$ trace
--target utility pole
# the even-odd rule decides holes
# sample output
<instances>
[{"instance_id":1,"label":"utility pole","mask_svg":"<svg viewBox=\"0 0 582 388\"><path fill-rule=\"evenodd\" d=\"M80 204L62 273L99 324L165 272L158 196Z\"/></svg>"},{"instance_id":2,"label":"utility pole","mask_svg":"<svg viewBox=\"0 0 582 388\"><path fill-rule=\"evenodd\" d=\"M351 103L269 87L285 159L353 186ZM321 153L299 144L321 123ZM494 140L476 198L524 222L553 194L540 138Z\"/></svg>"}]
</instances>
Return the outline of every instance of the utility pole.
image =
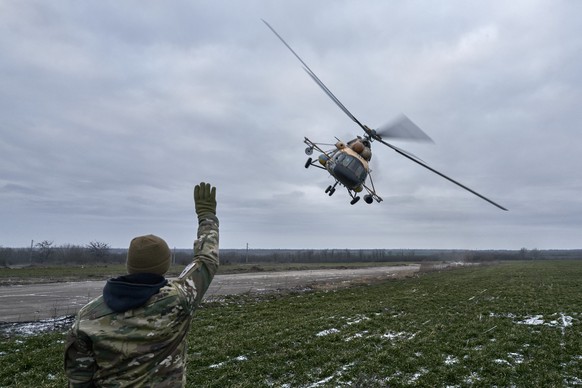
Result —
<instances>
[{"instance_id":1,"label":"utility pole","mask_svg":"<svg viewBox=\"0 0 582 388\"><path fill-rule=\"evenodd\" d=\"M33 248L34 240L31 240L30 253L29 262L30 260L30 265L32 265Z\"/></svg>"},{"instance_id":2,"label":"utility pole","mask_svg":"<svg viewBox=\"0 0 582 388\"><path fill-rule=\"evenodd\" d=\"M248 243L246 243L246 252L245 263L249 264L248 263L248 248L249 250L248 245Z\"/></svg>"}]
</instances>

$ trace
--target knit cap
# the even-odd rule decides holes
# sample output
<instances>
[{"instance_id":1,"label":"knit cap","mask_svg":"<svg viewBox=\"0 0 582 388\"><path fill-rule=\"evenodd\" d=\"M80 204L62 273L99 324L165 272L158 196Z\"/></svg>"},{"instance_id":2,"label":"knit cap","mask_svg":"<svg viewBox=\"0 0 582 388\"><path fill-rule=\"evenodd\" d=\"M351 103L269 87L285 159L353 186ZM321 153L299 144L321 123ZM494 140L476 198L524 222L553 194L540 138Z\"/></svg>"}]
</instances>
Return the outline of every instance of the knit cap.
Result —
<instances>
[{"instance_id":1,"label":"knit cap","mask_svg":"<svg viewBox=\"0 0 582 388\"><path fill-rule=\"evenodd\" d=\"M149 235L135 237L131 242L128 250L126 266L129 274L140 273L151 273L160 275L164 275L169 269L171 261L171 252L166 242L160 237L151 234Z\"/></svg>"}]
</instances>

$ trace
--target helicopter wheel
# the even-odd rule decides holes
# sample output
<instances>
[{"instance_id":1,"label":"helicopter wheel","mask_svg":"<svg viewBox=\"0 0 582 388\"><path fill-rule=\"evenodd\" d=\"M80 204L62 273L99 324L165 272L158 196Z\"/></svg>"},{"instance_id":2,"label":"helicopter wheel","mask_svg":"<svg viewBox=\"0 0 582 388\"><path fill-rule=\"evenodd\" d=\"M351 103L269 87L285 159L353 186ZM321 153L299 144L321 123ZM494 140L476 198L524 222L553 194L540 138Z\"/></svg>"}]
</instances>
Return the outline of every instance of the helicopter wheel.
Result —
<instances>
[{"instance_id":1,"label":"helicopter wheel","mask_svg":"<svg viewBox=\"0 0 582 388\"><path fill-rule=\"evenodd\" d=\"M329 196L331 196L335 193L336 189L335 187L330 185L326 188L325 193L328 193Z\"/></svg>"},{"instance_id":2,"label":"helicopter wheel","mask_svg":"<svg viewBox=\"0 0 582 388\"><path fill-rule=\"evenodd\" d=\"M313 148L311 147L307 147L305 150L306 155L312 155L313 153Z\"/></svg>"},{"instance_id":3,"label":"helicopter wheel","mask_svg":"<svg viewBox=\"0 0 582 388\"><path fill-rule=\"evenodd\" d=\"M359 198L361 197L357 196L355 197L354 197L350 203L352 205L353 205L359 201L361 199Z\"/></svg>"},{"instance_id":4,"label":"helicopter wheel","mask_svg":"<svg viewBox=\"0 0 582 388\"><path fill-rule=\"evenodd\" d=\"M305 168L309 168L309 166L310 166L312 162L312 158L308 158L305 164Z\"/></svg>"},{"instance_id":5,"label":"helicopter wheel","mask_svg":"<svg viewBox=\"0 0 582 388\"><path fill-rule=\"evenodd\" d=\"M371 195L368 194L364 196L364 200L367 204L371 204L373 203L373 199L372 195Z\"/></svg>"}]
</instances>

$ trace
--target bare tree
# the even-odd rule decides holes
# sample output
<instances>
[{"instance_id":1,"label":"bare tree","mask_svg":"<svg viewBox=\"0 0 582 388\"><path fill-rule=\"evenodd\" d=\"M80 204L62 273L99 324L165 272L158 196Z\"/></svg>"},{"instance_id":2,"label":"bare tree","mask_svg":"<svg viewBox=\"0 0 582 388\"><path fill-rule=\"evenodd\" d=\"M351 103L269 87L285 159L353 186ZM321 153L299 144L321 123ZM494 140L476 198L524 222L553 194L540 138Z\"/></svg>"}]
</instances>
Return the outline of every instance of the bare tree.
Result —
<instances>
[{"instance_id":1,"label":"bare tree","mask_svg":"<svg viewBox=\"0 0 582 388\"><path fill-rule=\"evenodd\" d=\"M93 241L86 245L90 255L91 256L97 261L104 261L104 260L108 255L110 247L109 244L102 242L97 241Z\"/></svg>"},{"instance_id":2,"label":"bare tree","mask_svg":"<svg viewBox=\"0 0 582 388\"><path fill-rule=\"evenodd\" d=\"M35 244L35 246L39 249L38 256L39 254L40 263L45 263L50 257L52 253L52 249L53 241L44 240L44 241Z\"/></svg>"}]
</instances>

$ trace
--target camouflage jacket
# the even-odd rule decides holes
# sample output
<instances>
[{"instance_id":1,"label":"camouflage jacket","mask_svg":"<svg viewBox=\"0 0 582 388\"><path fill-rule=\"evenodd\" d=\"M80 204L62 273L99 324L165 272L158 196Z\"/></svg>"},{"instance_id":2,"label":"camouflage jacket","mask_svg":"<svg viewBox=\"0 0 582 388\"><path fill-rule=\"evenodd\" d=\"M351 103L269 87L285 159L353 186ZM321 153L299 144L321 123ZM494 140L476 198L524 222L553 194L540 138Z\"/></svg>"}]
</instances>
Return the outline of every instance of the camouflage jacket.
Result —
<instances>
[{"instance_id":1,"label":"camouflage jacket","mask_svg":"<svg viewBox=\"0 0 582 388\"><path fill-rule=\"evenodd\" d=\"M65 353L65 371L71 387L179 387L185 385L187 344L186 338L195 309L209 286L219 265L218 254L218 220L213 214L200 218L197 238L194 244L194 260L183 271L177 279L166 280L162 276L151 274L151 279L145 279L148 284L135 284L132 275L109 280L104 290L107 295L107 288L122 287L121 292L114 293L107 298L100 296L89 303L79 311L67 338ZM142 301L123 300L134 293ZM136 290L141 292L123 292L123 288ZM145 281L142 277L137 280Z\"/></svg>"}]
</instances>

